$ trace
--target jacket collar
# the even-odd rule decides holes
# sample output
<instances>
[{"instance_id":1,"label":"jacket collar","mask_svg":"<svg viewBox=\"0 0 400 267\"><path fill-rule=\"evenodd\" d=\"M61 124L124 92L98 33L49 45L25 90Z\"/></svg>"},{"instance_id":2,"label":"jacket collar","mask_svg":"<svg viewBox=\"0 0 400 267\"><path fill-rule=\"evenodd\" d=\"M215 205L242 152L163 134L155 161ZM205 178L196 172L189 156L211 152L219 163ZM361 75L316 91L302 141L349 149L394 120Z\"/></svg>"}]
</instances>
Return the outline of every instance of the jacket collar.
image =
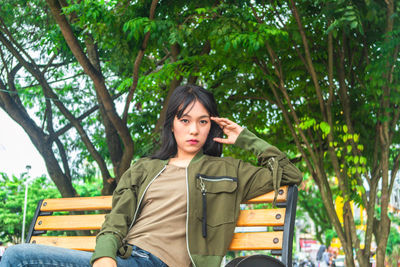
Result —
<instances>
[{"instance_id":1,"label":"jacket collar","mask_svg":"<svg viewBox=\"0 0 400 267\"><path fill-rule=\"evenodd\" d=\"M203 153L203 149L201 149L194 157L191 161L190 163L199 161L199 160L205 156Z\"/></svg>"},{"instance_id":2,"label":"jacket collar","mask_svg":"<svg viewBox=\"0 0 400 267\"><path fill-rule=\"evenodd\" d=\"M202 148L192 159L189 164L190 165L192 163L197 162L205 156L203 153L203 152ZM167 165L170 159L165 159L167 160L161 160L163 164L163 165Z\"/></svg>"}]
</instances>

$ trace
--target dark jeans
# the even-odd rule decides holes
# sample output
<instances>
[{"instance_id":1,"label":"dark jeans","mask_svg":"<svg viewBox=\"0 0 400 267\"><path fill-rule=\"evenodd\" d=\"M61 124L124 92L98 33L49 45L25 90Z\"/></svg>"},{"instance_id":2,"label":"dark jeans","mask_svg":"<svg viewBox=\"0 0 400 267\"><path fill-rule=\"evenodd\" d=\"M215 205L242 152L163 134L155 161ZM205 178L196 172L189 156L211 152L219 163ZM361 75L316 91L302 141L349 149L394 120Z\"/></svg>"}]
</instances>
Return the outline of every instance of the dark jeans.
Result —
<instances>
[{"instance_id":1,"label":"dark jeans","mask_svg":"<svg viewBox=\"0 0 400 267\"><path fill-rule=\"evenodd\" d=\"M22 244L16 245L7 248L0 263L0 267L12 267L39 266L48 267L52 266L75 267L90 267L90 261L92 253L88 252L42 245L32 244ZM167 265L158 258L150 253L135 246L133 246L132 256L127 259L117 258L117 265L120 267L167 267Z\"/></svg>"}]
</instances>

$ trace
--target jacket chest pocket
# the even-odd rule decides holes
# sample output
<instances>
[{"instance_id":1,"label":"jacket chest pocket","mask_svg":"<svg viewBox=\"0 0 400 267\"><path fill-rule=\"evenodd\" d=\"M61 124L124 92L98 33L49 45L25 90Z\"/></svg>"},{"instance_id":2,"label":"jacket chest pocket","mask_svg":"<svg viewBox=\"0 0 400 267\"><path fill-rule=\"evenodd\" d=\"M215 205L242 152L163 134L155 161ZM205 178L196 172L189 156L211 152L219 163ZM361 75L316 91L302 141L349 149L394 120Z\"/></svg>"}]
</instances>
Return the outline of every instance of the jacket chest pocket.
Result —
<instances>
[{"instance_id":1,"label":"jacket chest pocket","mask_svg":"<svg viewBox=\"0 0 400 267\"><path fill-rule=\"evenodd\" d=\"M224 176L208 176L200 174L196 174L196 188L201 195L199 201L197 212L197 216L203 223L203 227L206 223L209 226L216 226L227 223L233 223L235 214L236 193L237 185L237 178Z\"/></svg>"}]
</instances>

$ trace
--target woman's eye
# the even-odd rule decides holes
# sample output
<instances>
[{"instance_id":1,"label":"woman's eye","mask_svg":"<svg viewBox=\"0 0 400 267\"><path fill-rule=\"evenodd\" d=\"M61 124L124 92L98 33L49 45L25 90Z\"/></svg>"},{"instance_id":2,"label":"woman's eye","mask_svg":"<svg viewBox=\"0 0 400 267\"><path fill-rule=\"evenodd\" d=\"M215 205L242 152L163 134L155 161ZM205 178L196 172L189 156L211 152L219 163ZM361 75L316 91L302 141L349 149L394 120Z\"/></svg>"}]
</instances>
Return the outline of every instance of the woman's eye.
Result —
<instances>
[{"instance_id":1,"label":"woman's eye","mask_svg":"<svg viewBox=\"0 0 400 267\"><path fill-rule=\"evenodd\" d=\"M186 123L190 122L186 119L181 119L181 122Z\"/></svg>"},{"instance_id":2,"label":"woman's eye","mask_svg":"<svg viewBox=\"0 0 400 267\"><path fill-rule=\"evenodd\" d=\"M207 124L209 122L206 120L202 120L201 119L200 124Z\"/></svg>"}]
</instances>

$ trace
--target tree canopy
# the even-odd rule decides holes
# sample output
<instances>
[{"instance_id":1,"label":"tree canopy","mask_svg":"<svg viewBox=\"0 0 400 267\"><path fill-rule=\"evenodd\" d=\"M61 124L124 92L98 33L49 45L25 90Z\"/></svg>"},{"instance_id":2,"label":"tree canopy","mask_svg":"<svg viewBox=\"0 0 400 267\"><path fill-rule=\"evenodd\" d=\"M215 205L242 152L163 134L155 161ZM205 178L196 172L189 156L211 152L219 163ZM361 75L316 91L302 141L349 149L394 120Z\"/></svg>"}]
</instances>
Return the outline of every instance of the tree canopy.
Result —
<instances>
[{"instance_id":1,"label":"tree canopy","mask_svg":"<svg viewBox=\"0 0 400 267\"><path fill-rule=\"evenodd\" d=\"M103 194L111 194L122 173L130 166L132 160L151 153L158 145L162 121L169 96L179 84L197 83L212 91L220 105L220 113L247 127L269 142L284 150L314 184L309 183L309 190L318 190L329 218L347 255L347 266L354 266L353 248L360 265L366 266L371 253L371 242L376 240L378 266L382 266L390 229L390 221L387 210L389 198L399 166L400 124L399 46L400 40L399 3L394 1L352 1L336 0L298 1L171 1L143 0L133 1L57 0L35 1L8 0L0 7L0 107L24 129L44 159L50 176L63 197L77 194L71 181L90 177L99 171L103 181ZM356 233L356 225L351 209L351 201L365 209L368 217L363 240ZM231 155L252 161L254 157L233 147L224 147L224 156ZM335 201L338 196L343 199L344 218L339 218L335 211ZM381 193L379 204L380 216L375 212L379 189Z\"/></svg>"}]
</instances>

